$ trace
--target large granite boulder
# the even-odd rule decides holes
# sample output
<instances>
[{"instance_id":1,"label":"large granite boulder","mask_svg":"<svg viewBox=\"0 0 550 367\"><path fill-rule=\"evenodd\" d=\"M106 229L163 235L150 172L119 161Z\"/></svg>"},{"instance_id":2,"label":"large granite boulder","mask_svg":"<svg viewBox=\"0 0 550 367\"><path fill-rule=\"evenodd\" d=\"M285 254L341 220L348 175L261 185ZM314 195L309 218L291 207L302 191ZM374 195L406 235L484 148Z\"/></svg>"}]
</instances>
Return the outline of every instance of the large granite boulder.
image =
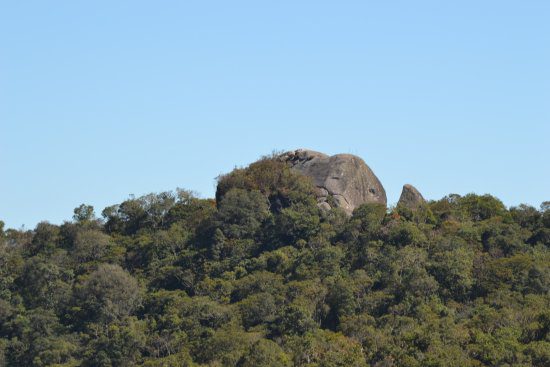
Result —
<instances>
[{"instance_id":1,"label":"large granite boulder","mask_svg":"<svg viewBox=\"0 0 550 367\"><path fill-rule=\"evenodd\" d=\"M318 189L318 203L321 208L328 209L334 206L341 208L350 215L355 208L365 203L374 203L387 204L386 192L382 185L373 172L361 158L350 154L339 154L332 156L309 150L300 149L282 154L279 158L288 163L294 169L312 178Z\"/></svg>"},{"instance_id":2,"label":"large granite boulder","mask_svg":"<svg viewBox=\"0 0 550 367\"><path fill-rule=\"evenodd\" d=\"M413 186L409 184L404 184L401 195L397 205L406 207L411 209L415 209L421 206L425 203L425 200L419 191Z\"/></svg>"}]
</instances>

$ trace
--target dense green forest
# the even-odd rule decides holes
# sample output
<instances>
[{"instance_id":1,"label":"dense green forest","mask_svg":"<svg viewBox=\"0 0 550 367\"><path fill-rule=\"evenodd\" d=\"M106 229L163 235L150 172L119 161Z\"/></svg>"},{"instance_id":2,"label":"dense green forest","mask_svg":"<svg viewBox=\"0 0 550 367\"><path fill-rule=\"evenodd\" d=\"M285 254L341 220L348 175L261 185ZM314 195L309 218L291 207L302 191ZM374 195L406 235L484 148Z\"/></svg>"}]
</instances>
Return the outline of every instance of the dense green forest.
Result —
<instances>
[{"instance_id":1,"label":"dense green forest","mask_svg":"<svg viewBox=\"0 0 550 367\"><path fill-rule=\"evenodd\" d=\"M367 204L356 209L350 218L339 209L324 211L318 209L311 180L276 160L265 158L243 169L239 169L219 178L216 199L200 199L185 189L129 199L95 214L92 206L82 205L75 209L73 220L57 226L43 221L33 230L0 229L0 366L324 366L550 366L550 201L537 208L525 205L508 209L492 195L450 195L414 209Z\"/></svg>"}]
</instances>

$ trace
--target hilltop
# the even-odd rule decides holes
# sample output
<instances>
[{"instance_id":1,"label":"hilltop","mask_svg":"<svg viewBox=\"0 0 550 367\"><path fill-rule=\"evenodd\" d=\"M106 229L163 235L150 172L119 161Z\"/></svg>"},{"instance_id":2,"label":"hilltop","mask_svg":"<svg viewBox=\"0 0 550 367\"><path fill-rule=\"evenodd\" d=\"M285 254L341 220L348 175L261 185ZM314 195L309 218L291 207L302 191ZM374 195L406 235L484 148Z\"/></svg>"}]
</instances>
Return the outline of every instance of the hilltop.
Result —
<instances>
[{"instance_id":1,"label":"hilltop","mask_svg":"<svg viewBox=\"0 0 550 367\"><path fill-rule=\"evenodd\" d=\"M507 209L499 199L489 195L449 195L438 200L426 200L416 188L407 184L396 207L388 207L383 185L362 158L351 155L329 156L306 149L266 157L219 177L215 199L202 199L183 189L132 198L102 209L100 217L90 205L75 207L73 220L57 226L43 221L32 230L0 230L0 366L273 366L358 366L549 366L550 360L550 201L537 208L525 205Z\"/></svg>"}]
</instances>

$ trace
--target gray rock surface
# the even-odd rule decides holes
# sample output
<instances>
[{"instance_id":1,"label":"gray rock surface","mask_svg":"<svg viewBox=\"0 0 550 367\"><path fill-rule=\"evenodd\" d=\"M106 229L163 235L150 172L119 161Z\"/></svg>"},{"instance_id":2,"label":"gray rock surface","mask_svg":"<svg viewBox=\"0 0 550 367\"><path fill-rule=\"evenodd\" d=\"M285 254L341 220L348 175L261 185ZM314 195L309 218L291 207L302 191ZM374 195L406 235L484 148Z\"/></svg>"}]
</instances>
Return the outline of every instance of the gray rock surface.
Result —
<instances>
[{"instance_id":1,"label":"gray rock surface","mask_svg":"<svg viewBox=\"0 0 550 367\"><path fill-rule=\"evenodd\" d=\"M355 208L364 203L374 203L387 204L386 192L379 180L373 172L361 158L350 154L340 154L329 156L319 152L299 149L282 154L280 158L286 162L293 168L312 178L318 189L318 203L321 208L329 209L333 206L342 208L346 213L351 214Z\"/></svg>"},{"instance_id":2,"label":"gray rock surface","mask_svg":"<svg viewBox=\"0 0 550 367\"><path fill-rule=\"evenodd\" d=\"M413 186L409 184L404 184L401 195L397 205L400 206L404 206L408 208L413 209L417 208L426 202L425 200L419 191Z\"/></svg>"}]
</instances>

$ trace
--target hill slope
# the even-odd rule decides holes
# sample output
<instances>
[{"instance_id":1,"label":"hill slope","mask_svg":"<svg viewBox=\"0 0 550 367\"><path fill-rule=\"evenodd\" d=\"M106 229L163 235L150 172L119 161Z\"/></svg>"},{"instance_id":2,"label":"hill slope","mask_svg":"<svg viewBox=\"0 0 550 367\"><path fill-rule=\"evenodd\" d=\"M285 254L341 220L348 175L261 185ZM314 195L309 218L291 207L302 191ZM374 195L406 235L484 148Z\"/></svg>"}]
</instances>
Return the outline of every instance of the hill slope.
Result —
<instances>
[{"instance_id":1,"label":"hill slope","mask_svg":"<svg viewBox=\"0 0 550 367\"><path fill-rule=\"evenodd\" d=\"M357 207L349 217L341 208L325 210L318 207L315 183L278 160L267 158L220 178L216 200L200 199L183 190L132 198L103 210L101 219L97 219L91 206L83 205L75 209L74 220L58 226L43 221L33 231L0 230L0 366L455 366L550 366L550 203L543 204L540 210L527 206L508 209L497 199L488 195L448 196L440 200L388 209L383 204L371 203Z\"/></svg>"}]
</instances>

